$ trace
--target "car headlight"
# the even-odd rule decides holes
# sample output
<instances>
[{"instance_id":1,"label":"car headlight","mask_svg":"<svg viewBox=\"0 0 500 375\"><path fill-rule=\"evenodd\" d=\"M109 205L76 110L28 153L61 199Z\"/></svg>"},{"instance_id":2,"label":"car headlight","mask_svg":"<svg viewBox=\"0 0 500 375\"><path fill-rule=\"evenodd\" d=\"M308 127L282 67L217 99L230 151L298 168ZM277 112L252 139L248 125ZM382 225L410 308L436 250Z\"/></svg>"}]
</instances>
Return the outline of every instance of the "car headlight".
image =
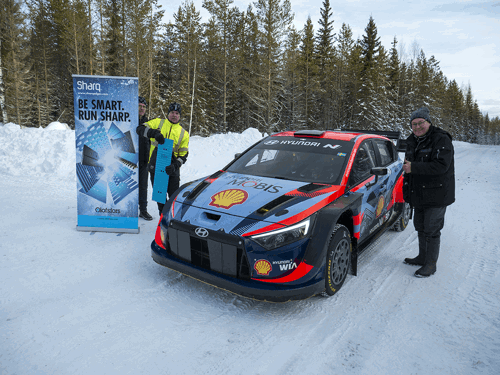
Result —
<instances>
[{"instance_id":1,"label":"car headlight","mask_svg":"<svg viewBox=\"0 0 500 375\"><path fill-rule=\"evenodd\" d=\"M160 224L160 236L162 244L166 247L167 243L167 233L168 227L164 225L163 220L162 221Z\"/></svg>"},{"instance_id":2,"label":"car headlight","mask_svg":"<svg viewBox=\"0 0 500 375\"><path fill-rule=\"evenodd\" d=\"M308 234L310 226L311 220L312 219L308 218L301 222L286 228L281 229L271 232L263 234L256 235L251 237L252 241L253 240L266 249L271 250L288 244L299 240L303 238Z\"/></svg>"}]
</instances>

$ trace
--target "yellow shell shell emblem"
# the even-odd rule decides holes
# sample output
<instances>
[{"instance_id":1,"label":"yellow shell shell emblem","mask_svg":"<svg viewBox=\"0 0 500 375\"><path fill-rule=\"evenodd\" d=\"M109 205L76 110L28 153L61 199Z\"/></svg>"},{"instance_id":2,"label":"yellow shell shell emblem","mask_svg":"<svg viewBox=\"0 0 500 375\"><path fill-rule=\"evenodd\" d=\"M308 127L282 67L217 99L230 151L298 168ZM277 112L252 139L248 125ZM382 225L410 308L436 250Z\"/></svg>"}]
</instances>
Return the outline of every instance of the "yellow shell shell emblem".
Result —
<instances>
[{"instance_id":1,"label":"yellow shell shell emblem","mask_svg":"<svg viewBox=\"0 0 500 375\"><path fill-rule=\"evenodd\" d=\"M381 215L384 205L385 201L383 195L381 195L378 202L376 210L376 217L379 217Z\"/></svg>"},{"instance_id":2,"label":"yellow shell shell emblem","mask_svg":"<svg viewBox=\"0 0 500 375\"><path fill-rule=\"evenodd\" d=\"M230 189L219 192L215 194L211 197L212 201L208 205L221 208L228 209L235 205L243 203L248 198L248 194L246 191L239 189Z\"/></svg>"},{"instance_id":3,"label":"yellow shell shell emblem","mask_svg":"<svg viewBox=\"0 0 500 375\"><path fill-rule=\"evenodd\" d=\"M260 260L259 260L254 264L254 268L257 272L257 274L262 275L269 275L269 274L272 269L271 263L269 261L262 259Z\"/></svg>"}]
</instances>

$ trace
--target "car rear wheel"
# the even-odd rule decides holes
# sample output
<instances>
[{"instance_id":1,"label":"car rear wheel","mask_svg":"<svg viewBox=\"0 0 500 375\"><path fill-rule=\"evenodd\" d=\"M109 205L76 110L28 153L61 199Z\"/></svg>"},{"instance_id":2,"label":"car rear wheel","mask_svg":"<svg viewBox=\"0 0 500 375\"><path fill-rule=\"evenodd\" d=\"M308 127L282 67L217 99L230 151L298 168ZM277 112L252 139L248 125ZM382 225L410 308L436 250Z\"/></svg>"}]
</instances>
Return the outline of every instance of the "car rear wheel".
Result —
<instances>
[{"instance_id":1,"label":"car rear wheel","mask_svg":"<svg viewBox=\"0 0 500 375\"><path fill-rule=\"evenodd\" d=\"M352 247L351 236L349 230L343 225L337 224L331 236L327 254L326 262L325 291L322 295L331 296L338 292L342 286L349 270Z\"/></svg>"},{"instance_id":2,"label":"car rear wheel","mask_svg":"<svg viewBox=\"0 0 500 375\"><path fill-rule=\"evenodd\" d=\"M411 208L409 204L409 203L404 202L402 207L402 211L400 216L395 223L392 228L394 230L398 232L405 230L409 222L411 214Z\"/></svg>"}]
</instances>

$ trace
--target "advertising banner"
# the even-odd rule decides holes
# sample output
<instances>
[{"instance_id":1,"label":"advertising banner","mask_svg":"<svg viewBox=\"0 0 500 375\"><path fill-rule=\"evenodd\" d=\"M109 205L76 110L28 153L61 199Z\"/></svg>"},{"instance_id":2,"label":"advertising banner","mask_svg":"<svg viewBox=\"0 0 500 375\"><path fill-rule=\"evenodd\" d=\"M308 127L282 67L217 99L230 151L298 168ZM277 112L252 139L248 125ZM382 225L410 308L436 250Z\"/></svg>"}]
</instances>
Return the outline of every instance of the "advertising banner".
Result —
<instances>
[{"instance_id":1,"label":"advertising banner","mask_svg":"<svg viewBox=\"0 0 500 375\"><path fill-rule=\"evenodd\" d=\"M138 78L124 77L93 76L73 75L74 111L75 117L76 164L77 186L77 231L94 231L139 233L138 218L138 137L136 130L138 123Z\"/></svg>"},{"instance_id":2,"label":"advertising banner","mask_svg":"<svg viewBox=\"0 0 500 375\"><path fill-rule=\"evenodd\" d=\"M169 139L165 139L165 144L158 144L154 183L153 188L153 192L152 199L157 202L165 204L169 178L169 175L165 171L165 167L171 164L172 156L173 144L173 140Z\"/></svg>"}]
</instances>

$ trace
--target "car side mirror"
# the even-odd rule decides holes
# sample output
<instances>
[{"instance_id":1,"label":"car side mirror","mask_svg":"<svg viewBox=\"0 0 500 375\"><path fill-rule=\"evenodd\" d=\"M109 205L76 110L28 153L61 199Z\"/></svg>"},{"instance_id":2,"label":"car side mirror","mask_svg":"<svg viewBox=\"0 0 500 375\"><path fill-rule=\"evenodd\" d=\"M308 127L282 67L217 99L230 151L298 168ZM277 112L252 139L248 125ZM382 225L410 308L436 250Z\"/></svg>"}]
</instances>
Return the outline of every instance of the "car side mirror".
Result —
<instances>
[{"instance_id":1,"label":"car side mirror","mask_svg":"<svg viewBox=\"0 0 500 375\"><path fill-rule=\"evenodd\" d=\"M384 167L375 167L370 170L370 173L376 176L388 175L388 168Z\"/></svg>"},{"instance_id":2,"label":"car side mirror","mask_svg":"<svg viewBox=\"0 0 500 375\"><path fill-rule=\"evenodd\" d=\"M375 167L371 169L370 172L373 175L375 175L375 181L374 179L373 183L367 184L367 187L374 185L378 182L378 176L388 175L388 168L384 167Z\"/></svg>"}]
</instances>

